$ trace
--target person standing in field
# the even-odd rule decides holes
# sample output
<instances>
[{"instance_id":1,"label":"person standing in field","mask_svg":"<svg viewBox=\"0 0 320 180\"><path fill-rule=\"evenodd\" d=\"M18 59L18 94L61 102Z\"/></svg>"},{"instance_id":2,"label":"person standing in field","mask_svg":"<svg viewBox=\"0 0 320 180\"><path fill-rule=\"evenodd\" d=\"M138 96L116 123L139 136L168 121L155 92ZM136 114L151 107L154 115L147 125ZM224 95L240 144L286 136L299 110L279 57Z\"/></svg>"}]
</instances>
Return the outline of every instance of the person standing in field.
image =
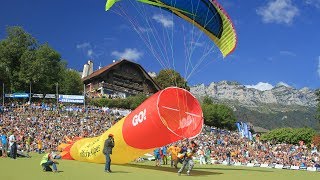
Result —
<instances>
[{"instance_id":1,"label":"person standing in field","mask_svg":"<svg viewBox=\"0 0 320 180\"><path fill-rule=\"evenodd\" d=\"M112 154L112 150L115 145L114 138L113 139L113 134L109 134L108 136L108 140L107 138L104 143L103 154L105 155L106 159L105 168L105 172L110 173L112 172L110 167L111 165L111 159L110 155Z\"/></svg>"},{"instance_id":2,"label":"person standing in field","mask_svg":"<svg viewBox=\"0 0 320 180\"><path fill-rule=\"evenodd\" d=\"M161 159L162 157L162 163L163 165L167 165L167 146L163 146L161 149L162 155Z\"/></svg>"},{"instance_id":3,"label":"person standing in field","mask_svg":"<svg viewBox=\"0 0 320 180\"><path fill-rule=\"evenodd\" d=\"M206 164L205 157L205 153L202 146L201 146L198 151L199 152L197 152L200 158L200 159L199 162L200 160L200 165L205 165Z\"/></svg>"},{"instance_id":4,"label":"person standing in field","mask_svg":"<svg viewBox=\"0 0 320 180\"><path fill-rule=\"evenodd\" d=\"M12 131L14 132L9 136L9 144L10 152L10 156L12 159L16 159L17 155L17 150L16 135L16 131Z\"/></svg>"},{"instance_id":5,"label":"person standing in field","mask_svg":"<svg viewBox=\"0 0 320 180\"><path fill-rule=\"evenodd\" d=\"M37 142L38 152L40 155L42 151L42 141L40 137L39 137Z\"/></svg>"},{"instance_id":6,"label":"person standing in field","mask_svg":"<svg viewBox=\"0 0 320 180\"><path fill-rule=\"evenodd\" d=\"M7 153L8 147L7 137L5 132L6 131L2 130L2 133L0 141L1 141L2 153L2 157L7 157Z\"/></svg>"},{"instance_id":7,"label":"person standing in field","mask_svg":"<svg viewBox=\"0 0 320 180\"><path fill-rule=\"evenodd\" d=\"M178 153L181 151L180 146L179 148L176 142L175 144L169 147L168 150L169 153L171 157L171 167L175 166L173 167L177 168L178 160Z\"/></svg>"},{"instance_id":8,"label":"person standing in field","mask_svg":"<svg viewBox=\"0 0 320 180\"><path fill-rule=\"evenodd\" d=\"M161 152L160 148L156 148L154 151L154 154L156 166L160 166L161 165L160 161L161 163L161 155L160 150Z\"/></svg>"},{"instance_id":9,"label":"person standing in field","mask_svg":"<svg viewBox=\"0 0 320 180\"><path fill-rule=\"evenodd\" d=\"M32 142L30 135L28 135L28 136L25 143L26 145L27 156L28 154L29 156L29 153L31 149L31 140Z\"/></svg>"}]
</instances>

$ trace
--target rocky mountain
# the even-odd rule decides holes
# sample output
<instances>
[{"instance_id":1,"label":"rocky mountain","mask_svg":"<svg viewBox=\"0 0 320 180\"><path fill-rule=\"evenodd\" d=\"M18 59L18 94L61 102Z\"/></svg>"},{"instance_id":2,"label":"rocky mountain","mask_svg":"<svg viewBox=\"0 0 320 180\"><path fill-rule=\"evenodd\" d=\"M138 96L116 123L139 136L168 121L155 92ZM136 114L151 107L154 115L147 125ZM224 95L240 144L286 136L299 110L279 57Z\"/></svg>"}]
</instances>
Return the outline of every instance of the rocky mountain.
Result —
<instances>
[{"instance_id":1,"label":"rocky mountain","mask_svg":"<svg viewBox=\"0 0 320 180\"><path fill-rule=\"evenodd\" d=\"M280 127L302 127L306 126L311 127L315 127L318 125L317 121L314 117L317 104L315 92L309 88L297 89L281 84L276 86L269 90L262 91L257 89L247 87L236 82L222 81L215 83L214 82L207 86L203 84L191 87L190 90L193 94L201 100L205 96L211 97L215 102L227 104L233 108L236 115L239 120L248 121L252 123L256 126L260 126L269 129Z\"/></svg>"}]
</instances>

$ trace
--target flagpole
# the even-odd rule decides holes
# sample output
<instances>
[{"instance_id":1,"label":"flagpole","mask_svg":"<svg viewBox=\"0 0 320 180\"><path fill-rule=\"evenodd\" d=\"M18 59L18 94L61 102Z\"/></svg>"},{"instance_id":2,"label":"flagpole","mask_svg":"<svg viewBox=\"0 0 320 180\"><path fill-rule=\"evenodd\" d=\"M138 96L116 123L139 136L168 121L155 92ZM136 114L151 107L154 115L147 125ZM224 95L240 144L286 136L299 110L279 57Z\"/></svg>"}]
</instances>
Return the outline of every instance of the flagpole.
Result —
<instances>
[{"instance_id":1,"label":"flagpole","mask_svg":"<svg viewBox=\"0 0 320 180\"><path fill-rule=\"evenodd\" d=\"M31 106L31 92L32 94L31 90L32 92L31 85L31 80L29 85L30 89L29 93L30 91L29 96L29 102Z\"/></svg>"},{"instance_id":2,"label":"flagpole","mask_svg":"<svg viewBox=\"0 0 320 180\"><path fill-rule=\"evenodd\" d=\"M5 99L5 93L4 95L5 89L5 84L3 83L2 82L3 86L3 97L2 102L3 100L2 104L4 108L4 104L5 100L4 97Z\"/></svg>"},{"instance_id":3,"label":"flagpole","mask_svg":"<svg viewBox=\"0 0 320 180\"><path fill-rule=\"evenodd\" d=\"M84 102L84 111L87 112L86 109L86 102L85 104L86 97L85 99L86 93L86 89L85 84L83 84L83 88Z\"/></svg>"},{"instance_id":4,"label":"flagpole","mask_svg":"<svg viewBox=\"0 0 320 180\"><path fill-rule=\"evenodd\" d=\"M58 86L58 81L56 84L56 100L57 100L56 104L57 102L56 107L57 111L59 111L59 103L58 98L59 100Z\"/></svg>"}]
</instances>

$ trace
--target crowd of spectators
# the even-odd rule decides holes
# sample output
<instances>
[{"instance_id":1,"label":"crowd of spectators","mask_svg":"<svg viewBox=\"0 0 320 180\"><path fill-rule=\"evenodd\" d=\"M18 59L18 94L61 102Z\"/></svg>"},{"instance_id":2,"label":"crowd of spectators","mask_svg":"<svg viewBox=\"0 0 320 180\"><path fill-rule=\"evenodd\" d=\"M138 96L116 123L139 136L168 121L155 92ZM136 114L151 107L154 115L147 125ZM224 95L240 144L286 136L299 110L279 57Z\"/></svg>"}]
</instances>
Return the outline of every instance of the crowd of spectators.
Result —
<instances>
[{"instance_id":1,"label":"crowd of spectators","mask_svg":"<svg viewBox=\"0 0 320 180\"><path fill-rule=\"evenodd\" d=\"M84 112L83 108L75 106L61 106L58 111L53 104L40 104L23 105L11 104L6 106L2 111L3 111L0 117L0 134L6 134L8 138L13 132L17 132L17 142L18 150L39 151L43 151L49 148L52 149L56 149L59 144L64 143L69 139L72 139L76 137L92 137L100 135L120 119L124 115L121 115L122 110L114 109L101 109L93 107L88 107L86 112Z\"/></svg>"},{"instance_id":2,"label":"crowd of spectators","mask_svg":"<svg viewBox=\"0 0 320 180\"><path fill-rule=\"evenodd\" d=\"M212 128L204 128L209 129L209 133L204 132L195 139L199 144L200 151L199 156L203 153L206 157L207 163L213 163L220 164L224 163L229 164L240 164L245 165L250 163L257 164L279 164L284 165L284 167L296 166L303 167L320 167L319 163L320 157L317 147L312 144L309 147L302 142L300 144L296 145L284 143L276 143L260 141L259 134L251 141L246 138L241 136L238 132L234 132Z\"/></svg>"},{"instance_id":3,"label":"crowd of spectators","mask_svg":"<svg viewBox=\"0 0 320 180\"><path fill-rule=\"evenodd\" d=\"M10 104L5 107L0 117L0 124L1 134L6 134L8 138L13 132L17 132L17 142L18 150L42 152L47 149L56 149L59 144L65 143L66 139L71 139L75 137L92 137L100 135L104 132L130 111L128 110L88 107L86 113L81 106L60 106L58 110L54 104L38 104L24 105ZM319 167L320 154L316 146L308 146L302 143L298 145L288 144L284 143L280 144L260 141L259 136L255 136L253 142L242 136L239 133L210 127L205 127L200 135L194 139L197 143L199 147L197 158L201 159L201 164L208 163L221 164L225 163L230 164L246 164L250 163L259 164L282 164L286 166L313 167Z\"/></svg>"}]
</instances>

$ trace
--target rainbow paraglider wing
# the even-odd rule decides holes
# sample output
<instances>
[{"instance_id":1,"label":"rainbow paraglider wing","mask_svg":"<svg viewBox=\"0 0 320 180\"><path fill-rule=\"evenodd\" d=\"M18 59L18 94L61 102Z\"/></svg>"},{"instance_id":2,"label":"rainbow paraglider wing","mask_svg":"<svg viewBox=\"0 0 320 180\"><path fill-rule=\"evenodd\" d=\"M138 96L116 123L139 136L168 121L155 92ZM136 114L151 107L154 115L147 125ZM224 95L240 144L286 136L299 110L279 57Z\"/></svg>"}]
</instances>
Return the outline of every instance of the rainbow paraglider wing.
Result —
<instances>
[{"instance_id":1,"label":"rainbow paraglider wing","mask_svg":"<svg viewBox=\"0 0 320 180\"><path fill-rule=\"evenodd\" d=\"M236 33L232 23L230 19L223 9L216 0L138 0L136 1L158 7L171 12L184 19L196 26L201 30L213 40L220 50L224 57L231 53L235 49L237 41ZM115 1L113 0L108 0L107 3L110 1Z\"/></svg>"}]
</instances>

